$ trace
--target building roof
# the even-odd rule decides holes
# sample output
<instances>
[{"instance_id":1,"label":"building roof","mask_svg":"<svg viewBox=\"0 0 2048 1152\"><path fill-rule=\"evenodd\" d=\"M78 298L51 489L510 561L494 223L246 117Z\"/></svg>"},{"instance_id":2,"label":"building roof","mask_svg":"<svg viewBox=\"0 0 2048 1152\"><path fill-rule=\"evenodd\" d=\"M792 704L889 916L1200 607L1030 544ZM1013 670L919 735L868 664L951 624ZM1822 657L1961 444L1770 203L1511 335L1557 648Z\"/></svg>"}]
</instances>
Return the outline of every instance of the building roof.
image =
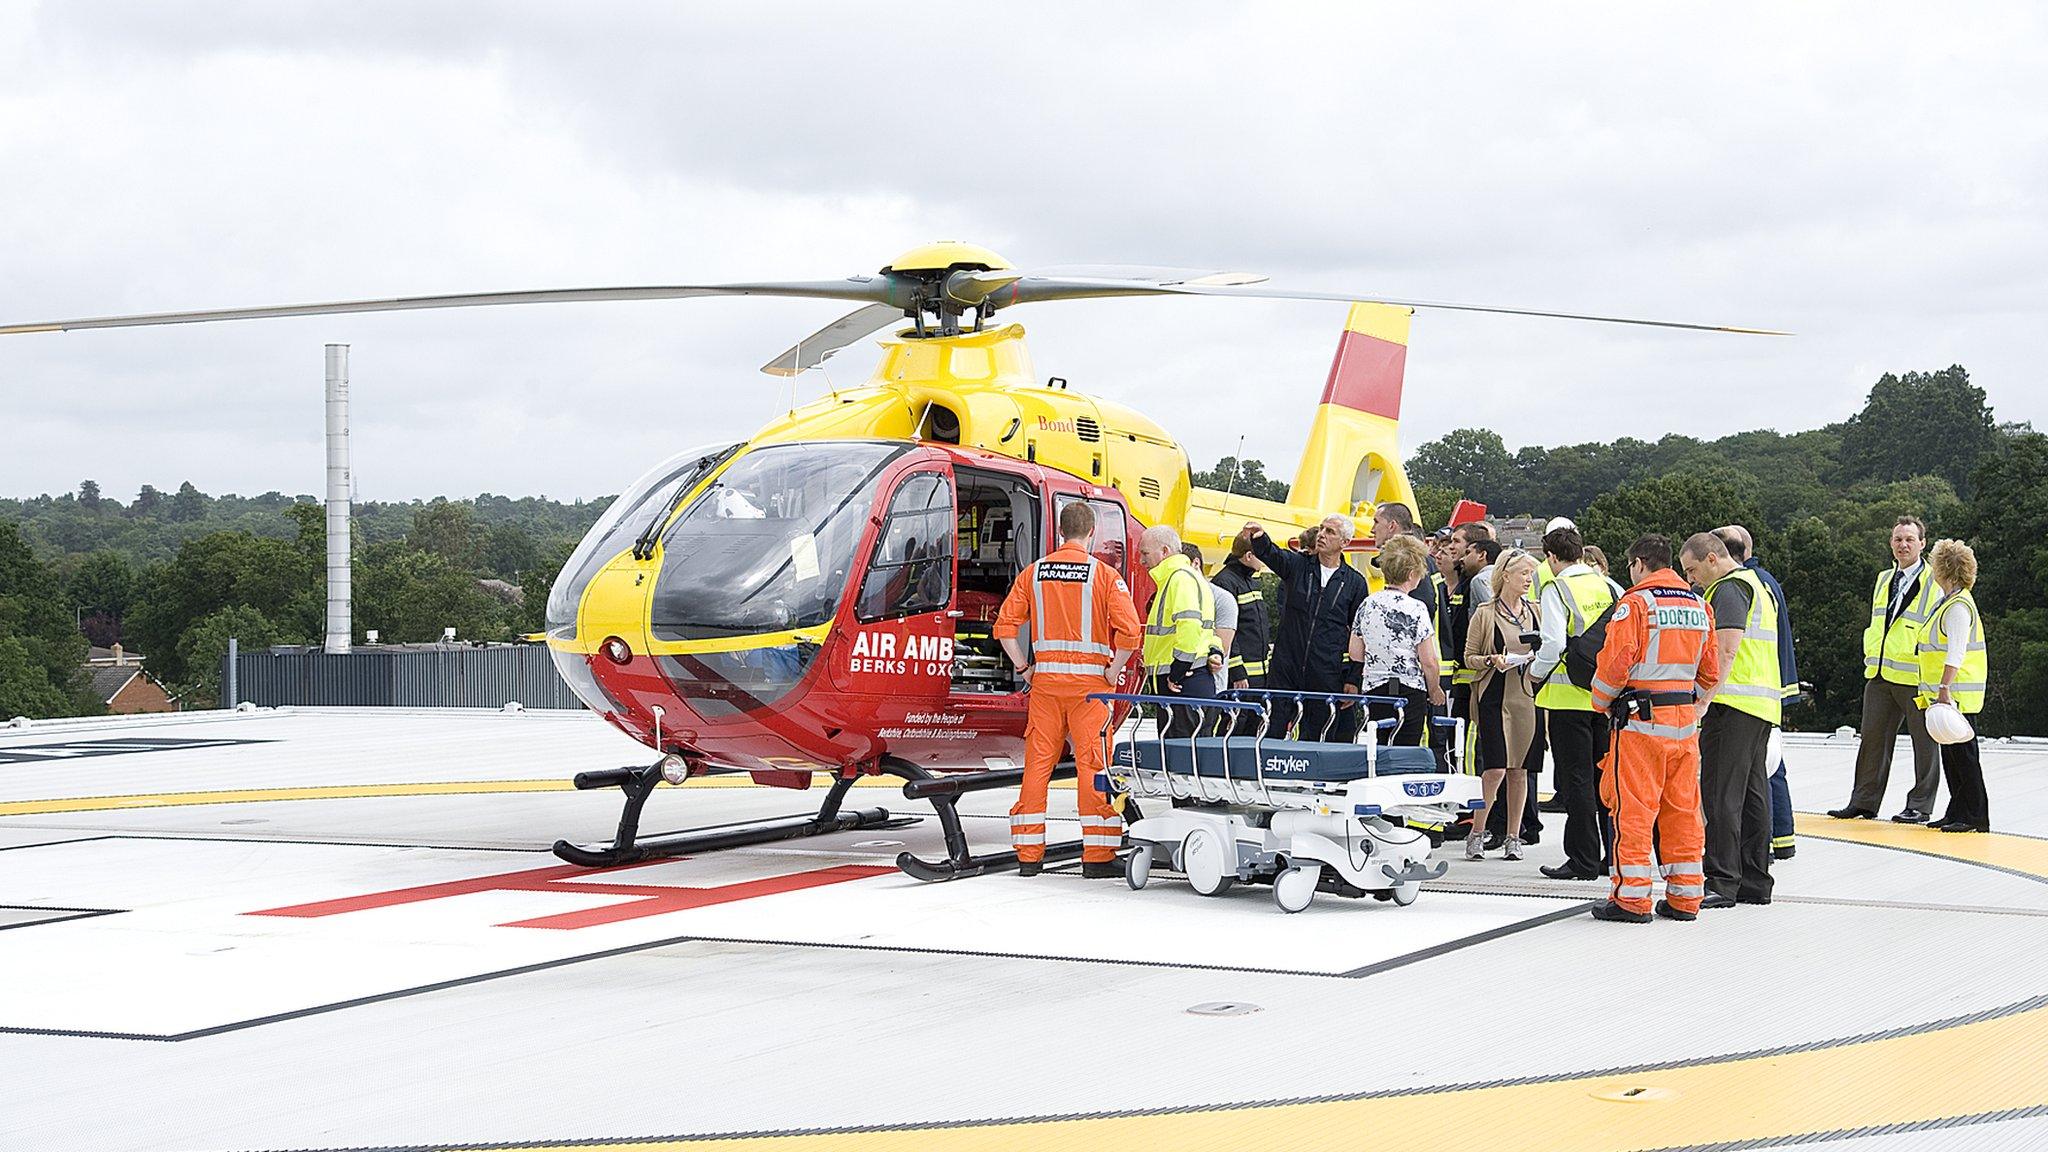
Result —
<instances>
[{"instance_id":1,"label":"building roof","mask_svg":"<svg viewBox=\"0 0 2048 1152\"><path fill-rule=\"evenodd\" d=\"M92 688L96 698L107 704L133 679L144 672L138 663L121 666L93 667L90 672Z\"/></svg>"}]
</instances>

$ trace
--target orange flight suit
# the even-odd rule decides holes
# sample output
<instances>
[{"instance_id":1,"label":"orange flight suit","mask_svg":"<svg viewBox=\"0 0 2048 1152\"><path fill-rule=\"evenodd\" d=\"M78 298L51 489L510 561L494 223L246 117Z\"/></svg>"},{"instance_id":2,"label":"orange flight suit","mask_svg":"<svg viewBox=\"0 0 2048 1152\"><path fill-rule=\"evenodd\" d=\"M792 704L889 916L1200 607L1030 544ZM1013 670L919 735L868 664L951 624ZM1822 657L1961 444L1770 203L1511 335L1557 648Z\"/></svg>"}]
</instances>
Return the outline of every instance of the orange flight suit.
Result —
<instances>
[{"instance_id":1,"label":"orange flight suit","mask_svg":"<svg viewBox=\"0 0 2048 1152\"><path fill-rule=\"evenodd\" d=\"M1648 722L1634 712L1617 735L1599 784L1601 802L1611 810L1615 826L1612 878L1612 902L1629 911L1648 914L1652 909L1653 841L1661 857L1668 903L1677 911L1697 913L1704 894L1704 825L1700 805L1700 758L1695 700L1719 677L1711 618L1704 601L1673 569L1659 569L1622 596L1610 617L1591 688L1592 705L1602 711L1627 688L1661 694Z\"/></svg>"},{"instance_id":2,"label":"orange flight suit","mask_svg":"<svg viewBox=\"0 0 2048 1152\"><path fill-rule=\"evenodd\" d=\"M1123 820L1098 791L1095 776L1103 770L1102 737L1110 716L1107 704L1086 699L1088 694L1115 690L1107 669L1114 649L1136 650L1142 642L1142 624L1124 578L1075 545L1065 544L1021 573L1004 602L992 630L996 638L1013 638L1028 623L1034 671L1029 685L1024 776L1018 801L1011 814L1012 839L1020 862L1042 862L1046 837L1046 800L1051 773L1066 743L1073 744L1084 862L1111 862L1122 840Z\"/></svg>"}]
</instances>

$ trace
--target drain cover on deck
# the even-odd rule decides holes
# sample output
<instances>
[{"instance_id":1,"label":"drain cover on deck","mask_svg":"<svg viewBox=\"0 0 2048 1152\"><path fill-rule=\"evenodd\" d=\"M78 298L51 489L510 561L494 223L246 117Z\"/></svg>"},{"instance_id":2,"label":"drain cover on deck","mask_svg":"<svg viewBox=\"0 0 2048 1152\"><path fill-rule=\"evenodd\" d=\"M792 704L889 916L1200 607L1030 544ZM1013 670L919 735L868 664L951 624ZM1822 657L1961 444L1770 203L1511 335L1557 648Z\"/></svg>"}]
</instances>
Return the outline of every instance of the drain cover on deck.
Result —
<instances>
[{"instance_id":1,"label":"drain cover on deck","mask_svg":"<svg viewBox=\"0 0 2048 1152\"><path fill-rule=\"evenodd\" d=\"M1207 1002L1189 1007L1186 1012L1190 1014L1208 1016L1230 1016L1250 1014L1260 1010L1258 1005L1242 1002Z\"/></svg>"}]
</instances>

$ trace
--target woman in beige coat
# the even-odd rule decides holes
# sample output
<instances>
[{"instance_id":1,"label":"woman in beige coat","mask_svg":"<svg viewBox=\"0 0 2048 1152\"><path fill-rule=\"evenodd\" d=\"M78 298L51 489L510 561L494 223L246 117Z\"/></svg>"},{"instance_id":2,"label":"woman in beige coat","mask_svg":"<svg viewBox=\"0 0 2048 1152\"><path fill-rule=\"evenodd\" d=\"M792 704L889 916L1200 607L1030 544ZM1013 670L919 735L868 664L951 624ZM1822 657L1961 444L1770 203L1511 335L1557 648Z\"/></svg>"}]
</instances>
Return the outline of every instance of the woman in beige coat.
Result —
<instances>
[{"instance_id":1,"label":"woman in beige coat","mask_svg":"<svg viewBox=\"0 0 2048 1152\"><path fill-rule=\"evenodd\" d=\"M1470 692L1469 732L1476 743L1485 807L1474 815L1466 847L1466 859L1483 859L1485 831L1491 808L1505 778L1508 834L1502 849L1505 860L1521 860L1523 848L1517 834L1530 783L1523 761L1532 743L1537 721L1535 702L1536 687L1529 675L1530 646L1522 637L1539 629L1534 606L1525 597L1537 565L1534 557L1518 548L1502 553L1493 566L1493 599L1476 609L1470 618L1462 664L1476 673Z\"/></svg>"}]
</instances>

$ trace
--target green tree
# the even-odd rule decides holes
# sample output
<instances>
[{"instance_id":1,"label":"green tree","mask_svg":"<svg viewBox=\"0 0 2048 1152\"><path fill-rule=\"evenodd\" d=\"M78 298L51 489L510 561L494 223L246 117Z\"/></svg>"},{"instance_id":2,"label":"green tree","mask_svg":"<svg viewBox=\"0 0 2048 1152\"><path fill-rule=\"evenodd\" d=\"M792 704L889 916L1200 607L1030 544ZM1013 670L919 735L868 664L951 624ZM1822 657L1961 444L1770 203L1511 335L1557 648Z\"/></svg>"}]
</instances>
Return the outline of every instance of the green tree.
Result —
<instances>
[{"instance_id":1,"label":"green tree","mask_svg":"<svg viewBox=\"0 0 2048 1152\"><path fill-rule=\"evenodd\" d=\"M480 553L480 569L493 576L516 583L521 582L525 574L543 562L542 552L537 542L526 532L514 524L504 524L484 529Z\"/></svg>"},{"instance_id":2,"label":"green tree","mask_svg":"<svg viewBox=\"0 0 2048 1152\"><path fill-rule=\"evenodd\" d=\"M480 562L482 547L471 510L467 505L449 502L443 497L415 509L407 542L414 550L436 556L465 571L474 570Z\"/></svg>"},{"instance_id":3,"label":"green tree","mask_svg":"<svg viewBox=\"0 0 2048 1152\"><path fill-rule=\"evenodd\" d=\"M185 481L170 501L168 513L169 519L176 522L191 522L203 519L208 509L208 497L197 489L190 481Z\"/></svg>"},{"instance_id":4,"label":"green tree","mask_svg":"<svg viewBox=\"0 0 2048 1152\"><path fill-rule=\"evenodd\" d=\"M95 513L100 509L102 499L100 487L96 481L88 479L81 482L78 491L78 502L82 508Z\"/></svg>"},{"instance_id":5,"label":"green tree","mask_svg":"<svg viewBox=\"0 0 2048 1152\"><path fill-rule=\"evenodd\" d=\"M1627 483L1591 501L1577 521L1587 543L1598 545L1612 558L1622 557L1639 536L1654 532L1669 536L1676 546L1690 535L1732 523L1750 528L1761 553L1770 542L1755 497L1755 483L1731 472L1688 470Z\"/></svg>"},{"instance_id":6,"label":"green tree","mask_svg":"<svg viewBox=\"0 0 2048 1152\"><path fill-rule=\"evenodd\" d=\"M418 551L394 542L365 547L357 564L354 586L354 616L358 631L375 628L385 642L425 642L441 639L444 629L452 627L463 641L510 639L505 605L478 586L475 578L440 556Z\"/></svg>"},{"instance_id":7,"label":"green tree","mask_svg":"<svg viewBox=\"0 0 2048 1152\"><path fill-rule=\"evenodd\" d=\"M184 543L174 560L145 571L135 605L125 623L125 630L150 658L152 671L161 679L180 686L195 683L193 677L206 671L186 664L182 654L184 633L199 621L227 607L251 607L269 622L277 636L308 642L319 633L324 611L324 587L317 562L293 543L236 532L215 532Z\"/></svg>"},{"instance_id":8,"label":"green tree","mask_svg":"<svg viewBox=\"0 0 2048 1152\"><path fill-rule=\"evenodd\" d=\"M136 593L136 574L119 554L109 551L98 551L87 556L65 583L67 599L74 610L104 613L118 620L126 613Z\"/></svg>"},{"instance_id":9,"label":"green tree","mask_svg":"<svg viewBox=\"0 0 2048 1152\"><path fill-rule=\"evenodd\" d=\"M1225 456L1211 470L1193 473L1193 482L1196 486L1216 491L1262 499L1284 502L1288 497L1290 485L1287 481L1266 477L1262 461Z\"/></svg>"},{"instance_id":10,"label":"green tree","mask_svg":"<svg viewBox=\"0 0 2048 1152\"><path fill-rule=\"evenodd\" d=\"M1489 511L1506 512L1519 495L1520 479L1514 458L1508 453L1499 434L1487 429L1460 428L1417 448L1406 463L1407 478L1419 488L1426 485L1446 488L1489 506Z\"/></svg>"},{"instance_id":11,"label":"green tree","mask_svg":"<svg viewBox=\"0 0 2048 1152\"><path fill-rule=\"evenodd\" d=\"M1417 507L1414 511L1420 525L1427 529L1446 525L1455 509L1460 493L1457 489L1448 486L1433 484L1421 484L1414 487Z\"/></svg>"},{"instance_id":12,"label":"green tree","mask_svg":"<svg viewBox=\"0 0 2048 1152\"><path fill-rule=\"evenodd\" d=\"M1841 465L1844 480L1897 481L1924 474L1942 477L1961 495L1969 496L1971 475L1982 460L1997 449L1996 422L1982 389L1970 384L1965 368L1957 365L1934 373L1883 374L1871 390L1863 410L1849 420L1842 432Z\"/></svg>"},{"instance_id":13,"label":"green tree","mask_svg":"<svg viewBox=\"0 0 2048 1152\"><path fill-rule=\"evenodd\" d=\"M0 521L0 719L24 714L33 718L97 713L101 708L88 691L84 670L88 644L75 627L72 611L64 604L57 576L36 558L15 525Z\"/></svg>"},{"instance_id":14,"label":"green tree","mask_svg":"<svg viewBox=\"0 0 2048 1152\"><path fill-rule=\"evenodd\" d=\"M261 611L244 605L234 605L210 613L187 628L179 639L176 653L181 664L186 670L185 682L199 702L231 707L239 701L221 701L223 665L230 639L234 639L242 651L261 650L278 641L278 632Z\"/></svg>"}]
</instances>

